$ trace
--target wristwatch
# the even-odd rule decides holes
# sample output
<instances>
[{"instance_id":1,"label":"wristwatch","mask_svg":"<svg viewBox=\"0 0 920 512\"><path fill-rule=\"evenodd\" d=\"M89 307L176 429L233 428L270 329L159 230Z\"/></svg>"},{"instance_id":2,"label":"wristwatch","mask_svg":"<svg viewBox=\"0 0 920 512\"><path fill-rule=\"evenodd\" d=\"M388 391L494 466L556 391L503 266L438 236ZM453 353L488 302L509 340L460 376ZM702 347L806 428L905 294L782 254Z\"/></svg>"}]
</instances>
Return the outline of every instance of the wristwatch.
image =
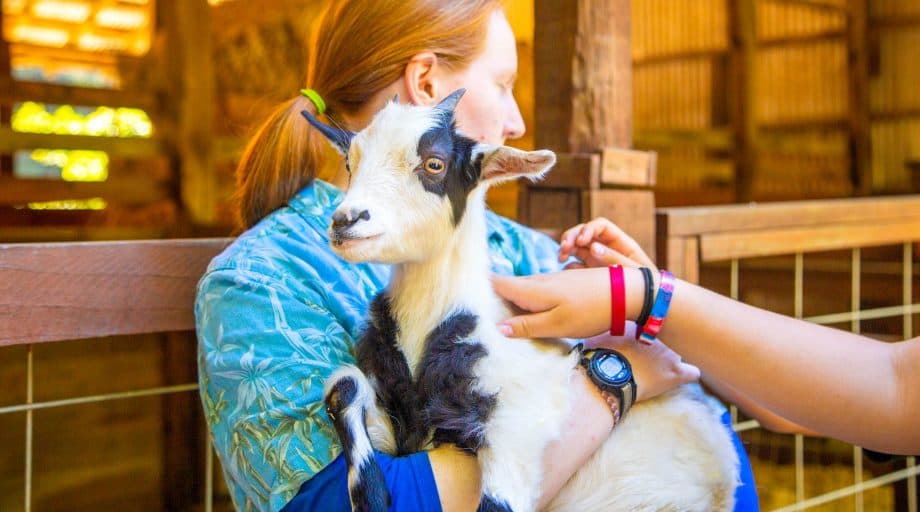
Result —
<instances>
[{"instance_id":1,"label":"wristwatch","mask_svg":"<svg viewBox=\"0 0 920 512\"><path fill-rule=\"evenodd\" d=\"M614 424L618 423L620 419L631 407L635 400L637 388L629 362L621 353L610 349L599 348L595 349L583 350L580 363L585 369L588 376L598 388L612 410L614 417Z\"/></svg>"}]
</instances>

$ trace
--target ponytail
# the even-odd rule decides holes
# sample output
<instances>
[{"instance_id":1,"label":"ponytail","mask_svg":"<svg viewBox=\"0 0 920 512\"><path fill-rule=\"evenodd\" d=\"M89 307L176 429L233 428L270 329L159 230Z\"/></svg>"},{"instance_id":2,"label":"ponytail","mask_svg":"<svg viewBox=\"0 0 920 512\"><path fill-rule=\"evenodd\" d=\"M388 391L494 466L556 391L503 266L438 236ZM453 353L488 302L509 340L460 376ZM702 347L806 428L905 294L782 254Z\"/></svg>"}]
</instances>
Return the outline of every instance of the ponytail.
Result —
<instances>
[{"instance_id":1,"label":"ponytail","mask_svg":"<svg viewBox=\"0 0 920 512\"><path fill-rule=\"evenodd\" d=\"M257 130L245 149L236 170L236 196L237 226L244 230L251 227L268 214L284 205L301 189L311 182L325 155L325 142L317 131L312 129L302 116L300 111L309 110L315 114L316 108L309 100L299 96L278 106Z\"/></svg>"}]
</instances>

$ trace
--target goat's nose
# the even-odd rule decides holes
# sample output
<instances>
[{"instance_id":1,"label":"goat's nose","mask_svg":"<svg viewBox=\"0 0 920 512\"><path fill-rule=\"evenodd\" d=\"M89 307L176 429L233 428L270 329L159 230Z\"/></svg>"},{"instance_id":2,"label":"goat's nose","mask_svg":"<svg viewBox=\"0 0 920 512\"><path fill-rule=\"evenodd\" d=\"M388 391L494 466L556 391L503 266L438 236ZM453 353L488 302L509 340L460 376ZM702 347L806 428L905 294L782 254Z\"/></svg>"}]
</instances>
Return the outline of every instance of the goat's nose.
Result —
<instances>
[{"instance_id":1,"label":"goat's nose","mask_svg":"<svg viewBox=\"0 0 920 512\"><path fill-rule=\"evenodd\" d=\"M368 210L363 210L359 211L352 209L345 211L339 211L335 212L332 218L332 228L335 230L340 230L349 228L361 220L369 221L370 217Z\"/></svg>"}]
</instances>

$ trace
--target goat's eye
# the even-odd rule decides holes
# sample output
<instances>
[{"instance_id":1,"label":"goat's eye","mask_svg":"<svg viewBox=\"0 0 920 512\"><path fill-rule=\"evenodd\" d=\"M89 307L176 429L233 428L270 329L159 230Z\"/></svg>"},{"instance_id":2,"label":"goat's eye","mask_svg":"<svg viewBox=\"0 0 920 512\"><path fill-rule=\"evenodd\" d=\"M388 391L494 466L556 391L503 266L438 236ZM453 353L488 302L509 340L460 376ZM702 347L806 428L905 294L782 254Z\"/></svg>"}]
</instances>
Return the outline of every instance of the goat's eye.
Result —
<instances>
[{"instance_id":1,"label":"goat's eye","mask_svg":"<svg viewBox=\"0 0 920 512\"><path fill-rule=\"evenodd\" d=\"M428 158L425 163L424 166L425 171L430 174L435 175L439 174L444 171L445 167L444 163L441 159L435 158Z\"/></svg>"}]
</instances>

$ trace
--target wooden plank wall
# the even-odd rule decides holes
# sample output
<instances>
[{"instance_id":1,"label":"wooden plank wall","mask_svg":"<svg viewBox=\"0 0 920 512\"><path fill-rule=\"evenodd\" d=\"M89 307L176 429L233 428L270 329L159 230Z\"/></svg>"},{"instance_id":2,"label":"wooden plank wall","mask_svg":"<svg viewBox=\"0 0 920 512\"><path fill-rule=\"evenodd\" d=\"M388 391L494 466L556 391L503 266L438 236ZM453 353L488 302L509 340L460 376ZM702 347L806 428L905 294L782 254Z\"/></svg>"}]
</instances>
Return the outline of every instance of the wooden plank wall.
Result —
<instances>
[{"instance_id":1,"label":"wooden plank wall","mask_svg":"<svg viewBox=\"0 0 920 512\"><path fill-rule=\"evenodd\" d=\"M920 4L911 0L858 1L830 0L819 6L783 0L756 0L756 81L753 85L753 116L760 134L749 198L758 200L837 197L860 193L902 193L912 191L904 160L920 157L920 102L914 84L920 83L920 60L915 57L920 41ZM745 174L741 169L736 184L736 145L732 135L732 70L729 56L733 46L732 8L741 0L701 0L697 2L670 2L666 0L633 0L636 146L659 150L658 198L660 204L701 204L746 199L735 191ZM859 8L868 9L864 42L848 23L848 10L858 14ZM849 85L868 79L865 93ZM853 70L863 65L867 78L861 79Z\"/></svg>"}]
</instances>

